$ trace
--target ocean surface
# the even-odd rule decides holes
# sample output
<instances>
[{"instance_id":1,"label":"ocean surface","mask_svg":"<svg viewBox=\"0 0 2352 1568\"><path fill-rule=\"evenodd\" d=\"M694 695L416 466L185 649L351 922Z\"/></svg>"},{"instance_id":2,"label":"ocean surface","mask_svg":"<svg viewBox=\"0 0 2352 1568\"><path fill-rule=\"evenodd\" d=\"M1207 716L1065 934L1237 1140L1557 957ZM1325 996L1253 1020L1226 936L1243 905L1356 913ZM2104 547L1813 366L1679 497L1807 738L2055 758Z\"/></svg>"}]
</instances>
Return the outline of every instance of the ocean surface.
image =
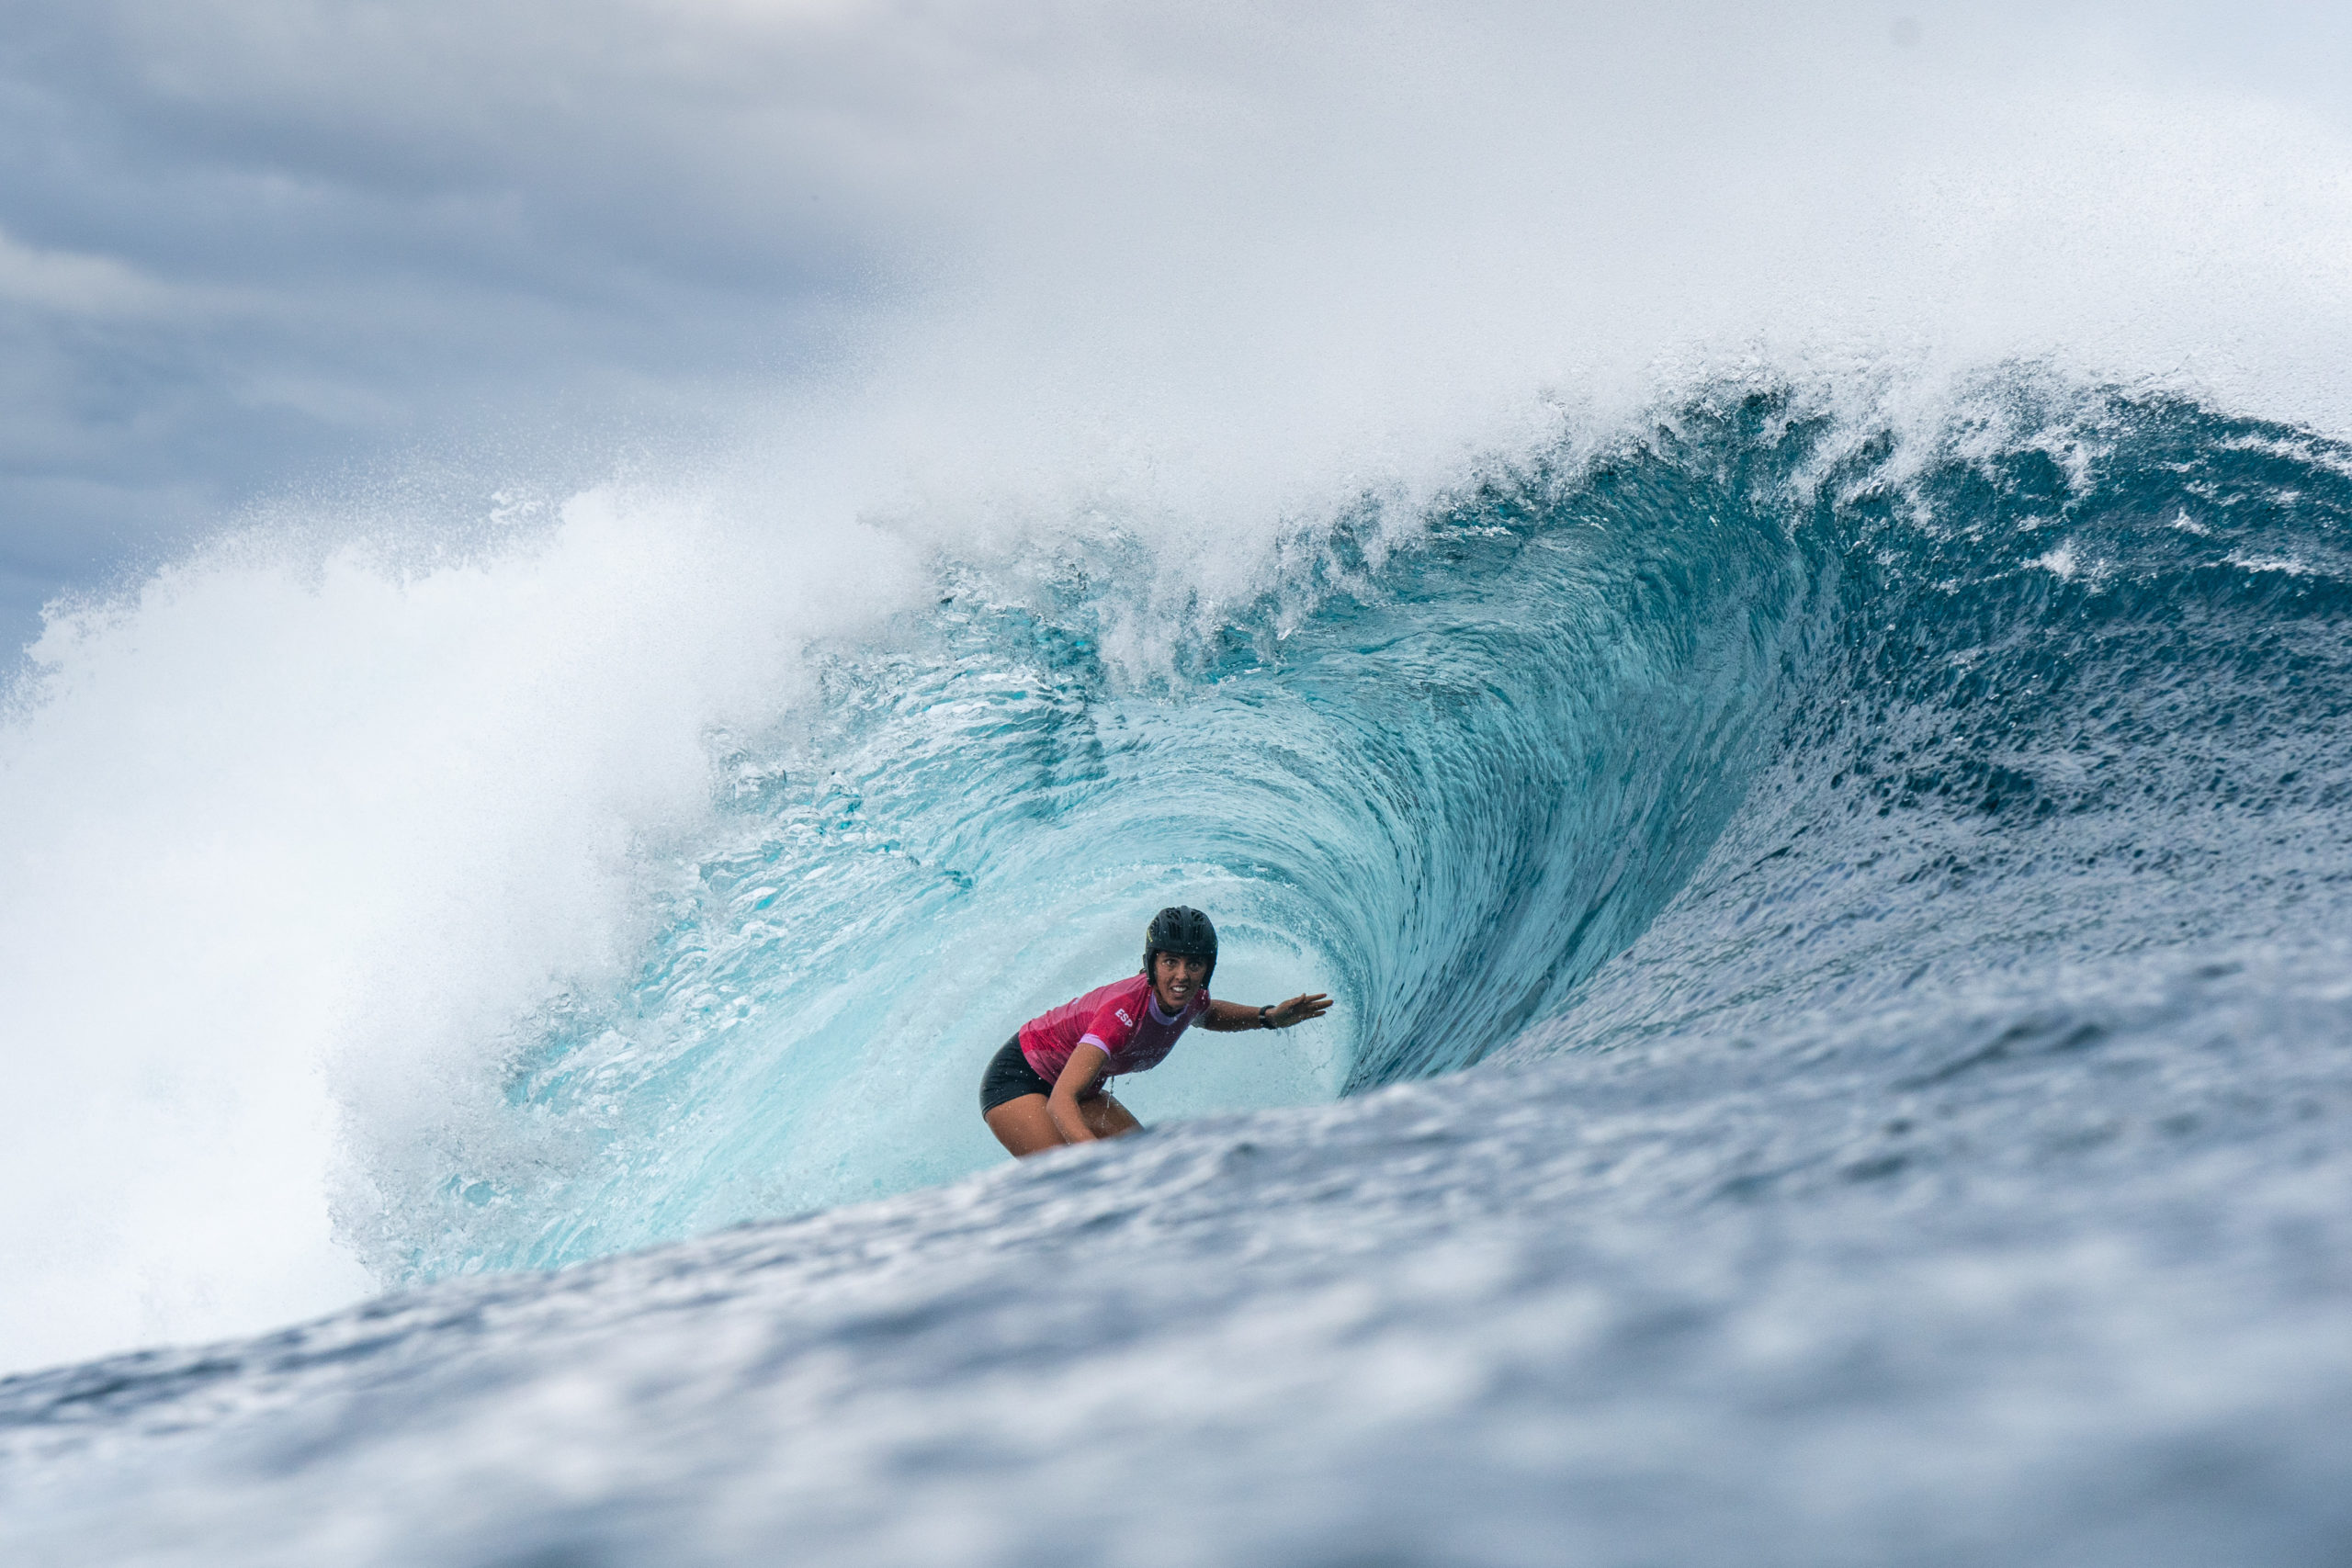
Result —
<instances>
[{"instance_id":1,"label":"ocean surface","mask_svg":"<svg viewBox=\"0 0 2352 1568\"><path fill-rule=\"evenodd\" d=\"M1371 1568L1408 1565L2324 1565L2352 1557L2352 446L2191 400L2010 367L1974 378L1924 421L1770 378L1715 383L1609 429L1564 425L1430 493L1340 495L1283 536L1245 593L1169 570L1165 533L1110 512L1018 549L917 552L895 608L810 640L790 698L694 732L703 809L610 842L623 904L599 950L520 1004L492 996L401 1099L356 1068L338 1077L334 1235L390 1293L280 1333L26 1371L0 1382L0 1559L11 1563L590 1568L786 1562ZM1226 940L1214 990L1250 1003L1329 989L1334 1014L1295 1032L1189 1038L1163 1069L1121 1086L1148 1134L1012 1165L976 1116L980 1066L1025 1016L1129 970L1151 910L1179 901L1209 909ZM104 682L71 657L17 733ZM410 594L478 562L413 567Z\"/></svg>"}]
</instances>

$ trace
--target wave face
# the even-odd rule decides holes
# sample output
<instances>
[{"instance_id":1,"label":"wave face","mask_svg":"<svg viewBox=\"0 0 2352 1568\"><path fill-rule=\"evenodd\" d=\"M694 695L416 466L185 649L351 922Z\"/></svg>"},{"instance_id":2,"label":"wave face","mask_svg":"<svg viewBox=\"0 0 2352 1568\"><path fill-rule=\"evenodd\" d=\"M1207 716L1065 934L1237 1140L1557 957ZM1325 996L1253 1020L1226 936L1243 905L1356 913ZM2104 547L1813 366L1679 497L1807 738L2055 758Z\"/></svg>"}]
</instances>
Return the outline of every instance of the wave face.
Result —
<instances>
[{"instance_id":1,"label":"wave face","mask_svg":"<svg viewBox=\"0 0 2352 1568\"><path fill-rule=\"evenodd\" d=\"M657 864L659 919L633 970L518 1021L481 1084L422 1134L362 1144L374 1206L345 1222L374 1267L414 1292L266 1340L100 1362L0 1382L7 1525L24 1562L744 1562L784 1544L813 1559L1041 1562L1081 1536L1115 1562L1712 1562L1812 1563L2339 1562L2352 1540L2337 1431L2352 1400L2352 1074L2343 971L2352 878L2352 451L2300 430L2013 373L1985 380L1928 433L1852 417L1783 387L1719 389L1603 446L1538 451L1414 513L1373 496L1288 545L1279 585L1247 604L1208 602L1115 528L1032 563L945 559L931 611L824 655L821 701L789 722L718 738L718 829ZM1128 967L1143 919L1175 900L1209 908L1227 936L1217 989L1252 1000L1317 985L1343 998L1320 1032L1193 1041L1131 1094L1151 1136L1011 1168L973 1114L979 1064L1023 1017ZM810 1209L830 1211L546 1276L524 1272Z\"/></svg>"}]
</instances>

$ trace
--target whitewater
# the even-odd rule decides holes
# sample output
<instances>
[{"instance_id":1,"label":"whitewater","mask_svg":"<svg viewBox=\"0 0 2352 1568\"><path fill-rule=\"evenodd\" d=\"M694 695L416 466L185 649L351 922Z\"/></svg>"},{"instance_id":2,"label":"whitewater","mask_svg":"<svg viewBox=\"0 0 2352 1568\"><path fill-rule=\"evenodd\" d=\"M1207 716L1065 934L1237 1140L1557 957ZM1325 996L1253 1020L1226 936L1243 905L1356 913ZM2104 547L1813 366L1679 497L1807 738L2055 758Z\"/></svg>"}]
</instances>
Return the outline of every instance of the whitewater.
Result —
<instances>
[{"instance_id":1,"label":"whitewater","mask_svg":"<svg viewBox=\"0 0 2352 1568\"><path fill-rule=\"evenodd\" d=\"M932 288L844 327L842 362L625 452L534 463L491 441L340 487L290 486L169 558L52 605L0 712L0 1023L17 1113L0 1156L0 1560L15 1563L597 1568L770 1562L1383 1564L2335 1564L2352 1540L2352 403L2344 397L2352 137L2278 106L2087 83L2108 34L1916 71L1911 17L1860 65L1828 8L1712 44L1588 18L1263 23L1264 75L1202 62L1173 14L1110 39L1144 65L1046 89L931 17L989 129L923 198L967 227ZM976 1113L981 1066L1022 1020L1132 969L1149 914L1181 902L1216 919L1220 998L1333 993L1329 1018L1282 1034L1196 1035L1120 1090L1145 1134L1010 1163ZM809 59L892 60L848 6L786 38ZM1706 69L1760 50L1780 70L1744 121ZM1555 90L1566 35L1596 67L1589 98ZM1825 83L1855 99L1824 141Z\"/></svg>"}]
</instances>

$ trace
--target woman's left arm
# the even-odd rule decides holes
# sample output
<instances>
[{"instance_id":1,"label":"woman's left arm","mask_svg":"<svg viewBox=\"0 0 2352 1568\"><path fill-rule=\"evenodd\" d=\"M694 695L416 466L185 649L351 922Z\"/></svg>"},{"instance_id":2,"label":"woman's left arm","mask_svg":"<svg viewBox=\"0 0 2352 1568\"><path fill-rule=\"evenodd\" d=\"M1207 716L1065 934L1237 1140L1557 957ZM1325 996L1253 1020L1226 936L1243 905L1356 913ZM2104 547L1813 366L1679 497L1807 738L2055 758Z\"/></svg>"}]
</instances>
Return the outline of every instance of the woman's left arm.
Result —
<instances>
[{"instance_id":1,"label":"woman's left arm","mask_svg":"<svg viewBox=\"0 0 2352 1568\"><path fill-rule=\"evenodd\" d=\"M1312 993L1297 996L1282 1002L1261 1007L1214 999L1198 1021L1200 1027L1216 1032L1236 1032L1270 1028L1281 1029L1324 1015L1332 1003L1328 994Z\"/></svg>"}]
</instances>

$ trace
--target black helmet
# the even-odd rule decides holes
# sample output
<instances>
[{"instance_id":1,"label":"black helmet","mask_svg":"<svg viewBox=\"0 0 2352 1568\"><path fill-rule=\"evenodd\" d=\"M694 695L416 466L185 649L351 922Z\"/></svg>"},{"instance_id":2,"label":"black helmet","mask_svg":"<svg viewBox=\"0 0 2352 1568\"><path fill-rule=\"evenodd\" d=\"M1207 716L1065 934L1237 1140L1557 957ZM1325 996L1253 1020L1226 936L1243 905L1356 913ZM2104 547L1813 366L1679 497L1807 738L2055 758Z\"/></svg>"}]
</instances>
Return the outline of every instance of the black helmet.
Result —
<instances>
[{"instance_id":1,"label":"black helmet","mask_svg":"<svg viewBox=\"0 0 2352 1568\"><path fill-rule=\"evenodd\" d=\"M1214 972L1217 953L1217 936L1208 916L1195 908L1179 906L1162 908L1153 919L1148 928L1143 973L1152 976L1155 954L1161 953L1204 957L1209 963L1204 984Z\"/></svg>"}]
</instances>

